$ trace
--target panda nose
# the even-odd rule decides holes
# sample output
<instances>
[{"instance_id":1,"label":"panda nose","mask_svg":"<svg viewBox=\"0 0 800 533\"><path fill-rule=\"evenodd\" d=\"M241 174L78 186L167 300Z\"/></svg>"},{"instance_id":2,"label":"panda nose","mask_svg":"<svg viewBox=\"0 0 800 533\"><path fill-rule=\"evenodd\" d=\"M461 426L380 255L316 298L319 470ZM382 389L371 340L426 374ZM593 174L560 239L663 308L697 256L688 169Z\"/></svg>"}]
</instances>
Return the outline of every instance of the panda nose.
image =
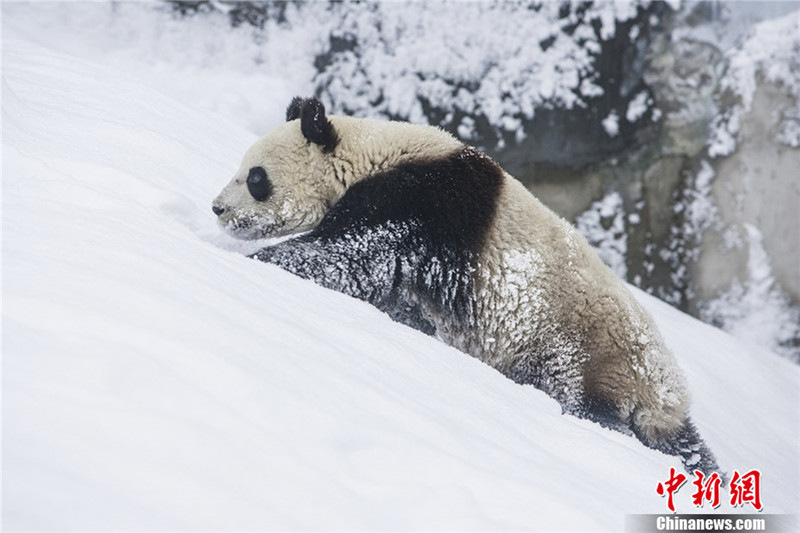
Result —
<instances>
[{"instance_id":1,"label":"panda nose","mask_svg":"<svg viewBox=\"0 0 800 533\"><path fill-rule=\"evenodd\" d=\"M212 205L212 211L213 211L215 215L219 216L223 214L225 211L226 210L222 207L216 205Z\"/></svg>"}]
</instances>

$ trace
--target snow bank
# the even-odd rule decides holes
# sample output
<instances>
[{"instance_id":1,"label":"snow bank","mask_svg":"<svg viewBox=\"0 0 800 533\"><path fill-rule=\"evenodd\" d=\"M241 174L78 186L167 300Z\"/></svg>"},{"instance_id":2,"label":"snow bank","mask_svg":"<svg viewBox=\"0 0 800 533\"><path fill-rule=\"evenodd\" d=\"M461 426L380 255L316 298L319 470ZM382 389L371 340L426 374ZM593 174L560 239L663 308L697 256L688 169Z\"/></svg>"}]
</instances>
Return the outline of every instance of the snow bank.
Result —
<instances>
[{"instance_id":1,"label":"snow bank","mask_svg":"<svg viewBox=\"0 0 800 533\"><path fill-rule=\"evenodd\" d=\"M112 68L31 43L28 33L6 23L4 12L3 65L3 528L7 530L124 530L366 529L621 530L627 514L663 512L667 507L654 488L678 461L646 448L632 438L562 414L557 404L538 390L514 384L480 362L392 321L371 307L241 256L245 245L228 240L216 229L209 202L228 180L254 136L239 126L199 110L189 99L165 96L160 76L145 77L135 62L121 61ZM795 512L798 507L798 398L800 369L769 353L748 349L728 335L692 319L637 291L637 297L651 310L686 372L695 398L694 418L726 470L761 468L766 513ZM291 82L276 77L265 81L283 92ZM688 492L676 504L684 513L693 510ZM186 70L187 86L205 79Z\"/></svg>"},{"instance_id":2,"label":"snow bank","mask_svg":"<svg viewBox=\"0 0 800 533\"><path fill-rule=\"evenodd\" d=\"M313 58L323 37L330 31L325 21L304 20L304 31L294 31L269 19L261 31L245 24L232 29L227 16L217 11L194 17L181 18L168 2L55 2L39 3L3 2L4 30L24 33L29 41L113 67L122 67L134 78L157 80L156 89L181 101L188 102L199 111L229 120L233 117L238 124L258 134L270 130L283 120L285 106L293 96L312 94ZM289 16L294 16L295 4L288 4Z\"/></svg>"}]
</instances>

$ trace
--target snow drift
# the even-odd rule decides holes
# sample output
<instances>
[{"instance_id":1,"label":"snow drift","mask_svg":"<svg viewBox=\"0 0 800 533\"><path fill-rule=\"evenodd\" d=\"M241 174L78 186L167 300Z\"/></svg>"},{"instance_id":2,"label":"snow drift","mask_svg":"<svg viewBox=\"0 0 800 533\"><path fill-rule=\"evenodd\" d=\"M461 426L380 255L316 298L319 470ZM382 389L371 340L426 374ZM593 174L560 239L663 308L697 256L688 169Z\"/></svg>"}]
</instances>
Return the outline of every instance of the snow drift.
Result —
<instances>
[{"instance_id":1,"label":"snow drift","mask_svg":"<svg viewBox=\"0 0 800 533\"><path fill-rule=\"evenodd\" d=\"M654 491L678 460L646 448L636 440L560 413L558 404L536 389L517 385L476 360L390 320L372 307L242 256L248 245L225 238L215 225L209 203L234 170L254 136L241 127L202 113L160 91L158 78L134 76L119 67L102 66L34 44L13 28L3 34L3 528L10 530L479 529L622 529L627 514L665 512L665 503ZM693 417L725 470L762 470L765 513L792 513L798 508L799 368L767 352L750 347L638 291L635 295L651 311L688 376L694 399ZM676 498L679 512L693 512L687 489Z\"/></svg>"}]
</instances>

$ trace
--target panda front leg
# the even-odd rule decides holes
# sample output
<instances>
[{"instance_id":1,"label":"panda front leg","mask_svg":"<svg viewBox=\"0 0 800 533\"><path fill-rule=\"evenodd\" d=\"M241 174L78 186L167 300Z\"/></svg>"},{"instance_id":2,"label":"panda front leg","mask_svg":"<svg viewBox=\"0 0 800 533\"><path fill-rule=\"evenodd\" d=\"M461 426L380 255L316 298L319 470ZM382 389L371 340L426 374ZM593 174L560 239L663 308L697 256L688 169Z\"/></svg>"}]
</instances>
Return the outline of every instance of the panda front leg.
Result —
<instances>
[{"instance_id":1,"label":"panda front leg","mask_svg":"<svg viewBox=\"0 0 800 533\"><path fill-rule=\"evenodd\" d=\"M331 289L371 303L380 300L381 282L385 277L385 272L381 272L380 265L375 265L376 269L375 275L369 276L365 265L332 246L326 246L318 241L299 238L261 249L250 257L278 266L287 271Z\"/></svg>"},{"instance_id":2,"label":"panda front leg","mask_svg":"<svg viewBox=\"0 0 800 533\"><path fill-rule=\"evenodd\" d=\"M389 315L392 319L429 335L435 334L435 327L424 318L418 306L408 298L405 276L404 258L396 252L392 243L385 240L378 242L361 239L348 235L333 239L328 236L321 238L313 233L264 248L249 257L278 266L287 271L325 287L367 302Z\"/></svg>"}]
</instances>

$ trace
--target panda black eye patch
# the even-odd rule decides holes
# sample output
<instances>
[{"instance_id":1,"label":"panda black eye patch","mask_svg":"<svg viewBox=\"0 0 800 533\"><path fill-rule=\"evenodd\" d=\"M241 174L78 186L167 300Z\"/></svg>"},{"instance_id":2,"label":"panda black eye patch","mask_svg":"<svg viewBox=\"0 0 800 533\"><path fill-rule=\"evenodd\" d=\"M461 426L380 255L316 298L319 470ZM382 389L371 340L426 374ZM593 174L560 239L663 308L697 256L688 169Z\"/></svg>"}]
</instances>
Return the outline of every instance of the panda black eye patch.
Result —
<instances>
[{"instance_id":1,"label":"panda black eye patch","mask_svg":"<svg viewBox=\"0 0 800 533\"><path fill-rule=\"evenodd\" d=\"M272 193L272 186L270 181L264 168L260 167L254 167L249 170L249 173L247 179L247 186L250 193L253 198L258 201L265 201Z\"/></svg>"}]
</instances>

